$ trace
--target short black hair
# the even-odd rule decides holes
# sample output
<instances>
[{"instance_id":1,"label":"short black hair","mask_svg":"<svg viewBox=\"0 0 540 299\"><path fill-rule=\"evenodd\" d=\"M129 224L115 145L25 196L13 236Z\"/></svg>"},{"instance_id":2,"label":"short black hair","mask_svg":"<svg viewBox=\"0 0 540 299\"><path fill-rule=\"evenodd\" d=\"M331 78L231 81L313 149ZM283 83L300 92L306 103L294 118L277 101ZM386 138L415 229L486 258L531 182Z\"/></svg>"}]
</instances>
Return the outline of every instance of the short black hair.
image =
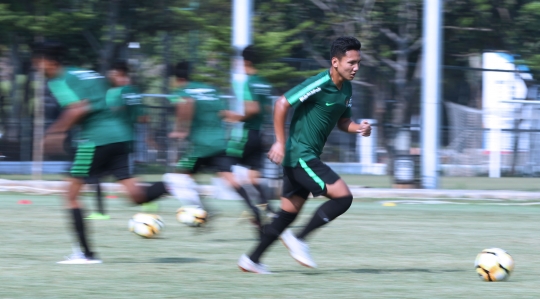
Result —
<instances>
[{"instance_id":1,"label":"short black hair","mask_svg":"<svg viewBox=\"0 0 540 299\"><path fill-rule=\"evenodd\" d=\"M126 61L117 61L111 65L110 70L114 70L122 72L127 75L129 72L129 67Z\"/></svg>"},{"instance_id":2,"label":"short black hair","mask_svg":"<svg viewBox=\"0 0 540 299\"><path fill-rule=\"evenodd\" d=\"M335 57L339 59L341 59L344 55L345 57L346 52L350 50L355 50L359 51L361 48L361 43L355 37L347 36L341 36L343 37L339 37L335 40L334 41L331 46L331 58Z\"/></svg>"},{"instance_id":3,"label":"short black hair","mask_svg":"<svg viewBox=\"0 0 540 299\"><path fill-rule=\"evenodd\" d=\"M59 63L63 62L65 58L67 53L67 49L62 43L53 41L47 41L45 42L37 42L32 45L32 56L36 58L43 58L49 60L55 61Z\"/></svg>"},{"instance_id":4,"label":"short black hair","mask_svg":"<svg viewBox=\"0 0 540 299\"><path fill-rule=\"evenodd\" d=\"M174 71L176 78L180 79L184 79L189 81L190 75L190 63L187 61L181 61L176 64Z\"/></svg>"},{"instance_id":5,"label":"short black hair","mask_svg":"<svg viewBox=\"0 0 540 299\"><path fill-rule=\"evenodd\" d=\"M254 45L250 45L243 49L242 55L243 59L250 62L254 65L257 65L262 62L262 55L260 51Z\"/></svg>"}]
</instances>

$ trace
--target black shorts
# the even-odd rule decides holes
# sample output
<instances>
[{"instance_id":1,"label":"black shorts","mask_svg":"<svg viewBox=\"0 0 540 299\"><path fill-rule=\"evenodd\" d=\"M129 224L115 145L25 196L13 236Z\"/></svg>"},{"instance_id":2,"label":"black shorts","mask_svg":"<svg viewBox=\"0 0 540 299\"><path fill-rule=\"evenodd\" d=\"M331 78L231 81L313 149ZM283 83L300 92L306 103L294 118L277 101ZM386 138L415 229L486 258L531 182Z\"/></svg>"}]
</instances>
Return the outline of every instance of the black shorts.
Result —
<instances>
[{"instance_id":1,"label":"black shorts","mask_svg":"<svg viewBox=\"0 0 540 299\"><path fill-rule=\"evenodd\" d=\"M70 170L70 176L82 179L87 183L93 183L94 179L110 174L116 177L117 180L123 180L131 178L132 176L129 165L129 161L131 142L119 142L100 146L96 146L90 143L79 145L75 154L74 160Z\"/></svg>"},{"instance_id":2,"label":"black shorts","mask_svg":"<svg viewBox=\"0 0 540 299\"><path fill-rule=\"evenodd\" d=\"M294 194L307 200L307 198L311 192L314 196L325 195L327 191L326 185L334 183L341 178L328 166L318 159L313 159L306 162L301 159L296 167L283 167L283 185L282 196L286 198L291 198Z\"/></svg>"},{"instance_id":3,"label":"black shorts","mask_svg":"<svg viewBox=\"0 0 540 299\"><path fill-rule=\"evenodd\" d=\"M223 151L211 156L203 157L199 157L194 153L186 155L185 157L181 158L177 165L179 171L187 173L194 174L198 172L203 167L212 169L219 172L227 172L229 167L228 159L225 155L225 151Z\"/></svg>"},{"instance_id":4,"label":"black shorts","mask_svg":"<svg viewBox=\"0 0 540 299\"><path fill-rule=\"evenodd\" d=\"M253 170L258 170L262 168L262 161L264 152L263 149L261 136L259 130L245 130L243 138L239 141L229 141L227 152L227 162L229 165L229 170L230 172L233 165L241 165L249 168Z\"/></svg>"}]
</instances>

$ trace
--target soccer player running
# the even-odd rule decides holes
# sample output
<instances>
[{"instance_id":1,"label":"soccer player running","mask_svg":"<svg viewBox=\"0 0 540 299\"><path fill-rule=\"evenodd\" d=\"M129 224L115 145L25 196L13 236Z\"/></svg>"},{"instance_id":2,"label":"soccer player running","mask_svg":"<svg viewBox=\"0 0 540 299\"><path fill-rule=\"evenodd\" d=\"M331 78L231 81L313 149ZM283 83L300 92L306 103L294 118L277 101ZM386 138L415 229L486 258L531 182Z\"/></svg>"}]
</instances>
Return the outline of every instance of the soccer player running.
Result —
<instances>
[{"instance_id":1,"label":"soccer player running","mask_svg":"<svg viewBox=\"0 0 540 299\"><path fill-rule=\"evenodd\" d=\"M274 103L274 123L276 140L268 154L268 158L275 163L283 165L284 176L283 181L283 194L281 200L281 209L272 223L263 227L263 235L258 245L249 255L243 255L238 262L238 266L244 271L265 274L271 273L266 267L260 263L261 256L279 236L296 262L308 267L315 268L316 264L310 256L309 248L305 240L311 232L333 220L348 210L352 203L353 197L346 183L329 167L319 159L328 136L336 125L344 132L369 136L372 129L367 122L355 123L351 118L351 106L352 86L350 82L359 69L361 43L355 37L339 37L331 45L331 65L330 69L308 79L288 92ZM307 224L299 233L295 234L286 228L295 220L310 193L314 196L324 195L330 199L320 206ZM289 138L285 144L285 122L288 111L291 107L295 108L289 131Z\"/></svg>"},{"instance_id":2,"label":"soccer player running","mask_svg":"<svg viewBox=\"0 0 540 299\"><path fill-rule=\"evenodd\" d=\"M244 107L244 115L238 114L232 111L223 111L224 120L231 122L243 122L243 131L240 140L229 139L227 150L227 161L231 164L227 171L222 175L244 200L252 212L255 219L255 223L260 229L267 218L268 212L274 212L271 208L260 184L260 171L262 164L263 149L260 131L264 118L268 111L272 102L271 95L271 85L263 78L259 76L256 66L260 62L261 58L260 54L253 45L245 47L242 53L244 64L244 69L248 77L243 89ZM259 193L259 202L255 204L256 201L250 199L248 194L244 188L237 182L232 172L232 165L242 165L250 168L248 174L249 181Z\"/></svg>"},{"instance_id":3,"label":"soccer player running","mask_svg":"<svg viewBox=\"0 0 540 299\"><path fill-rule=\"evenodd\" d=\"M132 177L129 168L129 161L130 144L132 140L130 129L124 121L113 113L111 109L106 105L105 97L108 85L104 76L90 70L68 67L63 67L62 62L67 50L62 44L53 42L46 42L35 45L33 52L33 63L36 68L45 74L48 79L47 85L58 101L63 110L58 120L51 125L46 132L43 148L47 151L60 149L68 131L76 124L80 126L79 143L70 172L69 184L66 196L66 204L72 219L79 245L83 249L74 248L74 253L64 261L58 262L64 264L94 264L102 262L90 248L83 219L82 203L77 199L86 179L106 173L112 174L125 187L130 198L135 204L141 204L157 198L154 185L147 188L140 188Z\"/></svg>"},{"instance_id":4,"label":"soccer player running","mask_svg":"<svg viewBox=\"0 0 540 299\"><path fill-rule=\"evenodd\" d=\"M175 66L176 88L170 100L176 107L176 123L175 130L169 134L169 138L176 138L189 141L189 147L178 163L178 173L171 173L165 174L163 179L169 192L182 202L197 206L208 211L204 206L196 189L196 183L192 178L203 166L212 167L220 173L227 170L227 164L224 160L226 145L226 131L219 112L226 109L225 102L220 96L216 87L202 83L190 81L190 64L184 61L179 63Z\"/></svg>"}]
</instances>

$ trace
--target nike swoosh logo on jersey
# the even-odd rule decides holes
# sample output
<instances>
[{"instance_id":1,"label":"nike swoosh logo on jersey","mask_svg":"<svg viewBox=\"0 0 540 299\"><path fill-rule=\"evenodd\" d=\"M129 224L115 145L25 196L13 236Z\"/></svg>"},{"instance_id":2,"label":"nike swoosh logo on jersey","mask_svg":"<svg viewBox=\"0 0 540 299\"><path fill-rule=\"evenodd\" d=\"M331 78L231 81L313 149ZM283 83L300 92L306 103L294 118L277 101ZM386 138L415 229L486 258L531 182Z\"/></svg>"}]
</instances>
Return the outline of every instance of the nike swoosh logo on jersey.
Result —
<instances>
[{"instance_id":1,"label":"nike swoosh logo on jersey","mask_svg":"<svg viewBox=\"0 0 540 299\"><path fill-rule=\"evenodd\" d=\"M326 103L326 106L331 106L337 103Z\"/></svg>"}]
</instances>

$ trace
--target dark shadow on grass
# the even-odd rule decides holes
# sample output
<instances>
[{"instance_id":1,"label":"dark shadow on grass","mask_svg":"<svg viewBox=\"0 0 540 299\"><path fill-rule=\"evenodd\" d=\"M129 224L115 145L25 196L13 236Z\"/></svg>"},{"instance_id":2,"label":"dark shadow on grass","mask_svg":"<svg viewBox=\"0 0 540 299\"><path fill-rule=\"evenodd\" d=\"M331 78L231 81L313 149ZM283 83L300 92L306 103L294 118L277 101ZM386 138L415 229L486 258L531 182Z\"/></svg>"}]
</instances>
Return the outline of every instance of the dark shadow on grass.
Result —
<instances>
[{"instance_id":1,"label":"dark shadow on grass","mask_svg":"<svg viewBox=\"0 0 540 299\"><path fill-rule=\"evenodd\" d=\"M192 258L172 257L167 257L165 258L156 258L151 260L152 263L196 263L201 262L204 260L202 259L196 258Z\"/></svg>"},{"instance_id":2,"label":"dark shadow on grass","mask_svg":"<svg viewBox=\"0 0 540 299\"><path fill-rule=\"evenodd\" d=\"M213 242L244 242L248 241L252 242L258 240L254 238L238 238L236 239L212 239L208 241Z\"/></svg>"},{"instance_id":3,"label":"dark shadow on grass","mask_svg":"<svg viewBox=\"0 0 540 299\"><path fill-rule=\"evenodd\" d=\"M301 270L290 270L272 271L275 273L294 273L311 276L331 273L332 272L345 272L363 274L381 274L404 273L430 273L434 274L441 273L446 273L465 272L465 270L437 270L421 268L413 268L391 269L371 269L365 268L363 269L323 269Z\"/></svg>"},{"instance_id":4,"label":"dark shadow on grass","mask_svg":"<svg viewBox=\"0 0 540 299\"><path fill-rule=\"evenodd\" d=\"M163 258L157 258L145 260L143 259L137 260L139 259L126 259L128 258L119 259L110 262L106 260L106 263L123 264L142 264L151 263L172 264L176 264L195 263L199 263L204 261L204 259L196 258L173 257L165 257Z\"/></svg>"},{"instance_id":5,"label":"dark shadow on grass","mask_svg":"<svg viewBox=\"0 0 540 299\"><path fill-rule=\"evenodd\" d=\"M391 269L369 269L337 269L334 271L344 272L348 272L364 274L380 274L401 273L448 273L463 272L466 270L437 270L422 268L413 268Z\"/></svg>"}]
</instances>

